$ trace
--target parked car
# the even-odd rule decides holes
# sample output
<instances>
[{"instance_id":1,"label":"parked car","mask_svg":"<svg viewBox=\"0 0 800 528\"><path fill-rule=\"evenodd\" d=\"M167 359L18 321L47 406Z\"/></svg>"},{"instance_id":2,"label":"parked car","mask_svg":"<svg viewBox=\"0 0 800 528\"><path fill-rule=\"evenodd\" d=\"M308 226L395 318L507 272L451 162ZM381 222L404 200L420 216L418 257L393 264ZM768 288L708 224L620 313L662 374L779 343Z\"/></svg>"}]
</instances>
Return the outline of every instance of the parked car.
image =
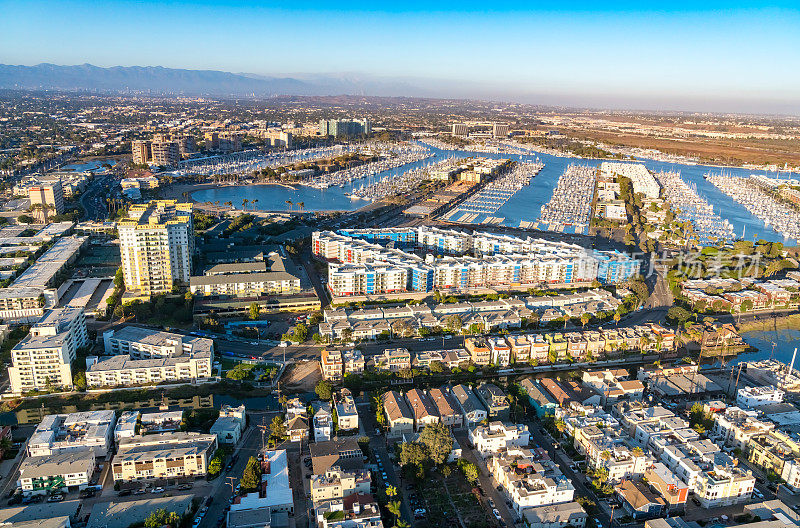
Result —
<instances>
[{"instance_id":1,"label":"parked car","mask_svg":"<svg viewBox=\"0 0 800 528\"><path fill-rule=\"evenodd\" d=\"M497 509L493 509L492 512L495 517L498 521L502 520L502 518L499 511Z\"/></svg>"},{"instance_id":2,"label":"parked car","mask_svg":"<svg viewBox=\"0 0 800 528\"><path fill-rule=\"evenodd\" d=\"M125 490L121 490L116 494L120 497L126 496L130 496L132 493L133 492L129 489L123 489Z\"/></svg>"},{"instance_id":3,"label":"parked car","mask_svg":"<svg viewBox=\"0 0 800 528\"><path fill-rule=\"evenodd\" d=\"M490 498L488 499L488 503L490 507L490 508L494 509L496 507L495 503L492 498Z\"/></svg>"},{"instance_id":4,"label":"parked car","mask_svg":"<svg viewBox=\"0 0 800 528\"><path fill-rule=\"evenodd\" d=\"M47 502L50 503L60 502L64 500L64 495L60 494L55 494L53 495L52 495L47 498Z\"/></svg>"},{"instance_id":5,"label":"parked car","mask_svg":"<svg viewBox=\"0 0 800 528\"><path fill-rule=\"evenodd\" d=\"M159 494L164 492L166 490L162 487L156 487L151 490L152 495L153 494Z\"/></svg>"}]
</instances>

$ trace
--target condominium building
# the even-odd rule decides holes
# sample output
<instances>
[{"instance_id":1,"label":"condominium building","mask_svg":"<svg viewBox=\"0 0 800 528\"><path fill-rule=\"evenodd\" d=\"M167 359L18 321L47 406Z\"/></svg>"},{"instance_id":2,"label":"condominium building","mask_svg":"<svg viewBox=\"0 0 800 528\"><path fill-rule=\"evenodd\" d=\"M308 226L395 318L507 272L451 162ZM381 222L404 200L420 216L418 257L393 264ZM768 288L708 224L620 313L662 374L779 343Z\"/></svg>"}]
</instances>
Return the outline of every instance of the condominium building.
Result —
<instances>
[{"instance_id":1,"label":"condominium building","mask_svg":"<svg viewBox=\"0 0 800 528\"><path fill-rule=\"evenodd\" d=\"M451 136L466 136L469 131L468 125L461 123L455 123L451 125Z\"/></svg>"},{"instance_id":2,"label":"condominium building","mask_svg":"<svg viewBox=\"0 0 800 528\"><path fill-rule=\"evenodd\" d=\"M106 457L112 445L115 420L115 413L112 409L98 411L79 412L67 414L46 415L39 424L27 444L28 455L32 457L51 456L74 451L92 451L96 457Z\"/></svg>"},{"instance_id":3,"label":"condominium building","mask_svg":"<svg viewBox=\"0 0 800 528\"><path fill-rule=\"evenodd\" d=\"M174 200L158 200L143 204L136 204L131 206L128 212L128 218L121 220L117 225L120 241L122 266L125 280L126 290L146 295L169 292L176 282L189 283L194 245L194 238L192 218L192 203L178 203Z\"/></svg>"},{"instance_id":4,"label":"condominium building","mask_svg":"<svg viewBox=\"0 0 800 528\"><path fill-rule=\"evenodd\" d=\"M359 418L354 399L351 392L347 389L343 389L334 397L337 422L337 426L340 431L350 431L359 429Z\"/></svg>"},{"instance_id":5,"label":"condominium building","mask_svg":"<svg viewBox=\"0 0 800 528\"><path fill-rule=\"evenodd\" d=\"M508 424L498 421L494 421L485 426L478 426L469 430L469 440L472 445L484 458L495 455L504 450L513 447L526 447L529 442L530 434L527 425L521 424Z\"/></svg>"},{"instance_id":6,"label":"condominium building","mask_svg":"<svg viewBox=\"0 0 800 528\"><path fill-rule=\"evenodd\" d=\"M151 143L151 150L152 162L154 165L168 167L176 167L180 160L180 148L178 142L174 141L155 142L155 141Z\"/></svg>"},{"instance_id":7,"label":"condominium building","mask_svg":"<svg viewBox=\"0 0 800 528\"><path fill-rule=\"evenodd\" d=\"M736 401L737 404L746 408L756 408L766 404L779 403L783 401L785 393L784 391L775 387L763 386L765 387L748 387L737 390Z\"/></svg>"},{"instance_id":8,"label":"condominium building","mask_svg":"<svg viewBox=\"0 0 800 528\"><path fill-rule=\"evenodd\" d=\"M401 348L397 348L395 349L386 349L381 356L375 356L374 358L376 369L380 371L397 372L403 370L411 369L411 354L407 349Z\"/></svg>"},{"instance_id":9,"label":"condominium building","mask_svg":"<svg viewBox=\"0 0 800 528\"><path fill-rule=\"evenodd\" d=\"M12 392L19 394L27 391L48 389L54 387L72 387L73 382L71 364L75 360L77 349L87 346L89 342L83 309L74 307L64 307L50 310L32 327L29 335L22 339L11 351L12 366L8 368L11 388Z\"/></svg>"},{"instance_id":10,"label":"condominium building","mask_svg":"<svg viewBox=\"0 0 800 528\"><path fill-rule=\"evenodd\" d=\"M498 138L505 138L509 136L510 130L510 126L507 124L494 123L492 129L492 133L493 137Z\"/></svg>"},{"instance_id":11,"label":"condominium building","mask_svg":"<svg viewBox=\"0 0 800 528\"><path fill-rule=\"evenodd\" d=\"M418 228L415 235L407 229L342 230L338 233L316 231L312 235L312 252L329 262L329 288L334 296L381 294L406 291L467 290L474 288L499 288L533 286L544 284L587 284L595 280L608 283L618 283L639 272L639 262L625 253L615 252L589 251L577 245L476 232L472 234L423 226ZM396 247L385 247L381 244L398 244L401 239L400 247L416 246L423 250L448 256L438 259L425 259Z\"/></svg>"},{"instance_id":12,"label":"condominium building","mask_svg":"<svg viewBox=\"0 0 800 528\"><path fill-rule=\"evenodd\" d=\"M217 436L212 434L190 433L182 432L178 433L166 433L123 439L118 446L118 453L113 457L111 470L115 481L124 481L163 478L175 478L187 476L204 476L207 472L207 464L217 447Z\"/></svg>"},{"instance_id":13,"label":"condominium building","mask_svg":"<svg viewBox=\"0 0 800 528\"><path fill-rule=\"evenodd\" d=\"M342 353L340 350L322 349L320 363L323 378L332 381L341 381L343 377L343 360Z\"/></svg>"},{"instance_id":14,"label":"condominium building","mask_svg":"<svg viewBox=\"0 0 800 528\"><path fill-rule=\"evenodd\" d=\"M265 261L248 263L220 264L209 269L201 276L191 276L190 281L190 290L194 295L205 296L256 297L269 294L274 295L286 295L301 292L300 277L287 271L284 257L273 251Z\"/></svg>"},{"instance_id":15,"label":"condominium building","mask_svg":"<svg viewBox=\"0 0 800 528\"><path fill-rule=\"evenodd\" d=\"M65 491L69 488L76 487L82 490L88 486L95 469L95 454L90 450L81 450L77 451L71 451L50 456L25 457L19 469L18 486L27 494L47 494L57 491Z\"/></svg>"},{"instance_id":16,"label":"condominium building","mask_svg":"<svg viewBox=\"0 0 800 528\"><path fill-rule=\"evenodd\" d=\"M350 437L341 439L314 443L309 446L312 459L312 474L310 484L312 502L315 506L328 500L339 499L355 493L369 493L371 484L371 476L369 471L364 469L364 456L355 438Z\"/></svg>"},{"instance_id":17,"label":"condominium building","mask_svg":"<svg viewBox=\"0 0 800 528\"><path fill-rule=\"evenodd\" d=\"M372 125L369 119L352 120L336 119L320 120L319 125L319 134L323 136L332 136L336 137L343 136L347 137L370 134L372 131Z\"/></svg>"},{"instance_id":18,"label":"condominium building","mask_svg":"<svg viewBox=\"0 0 800 528\"><path fill-rule=\"evenodd\" d=\"M552 461L546 460L537 461L531 451L525 448L511 448L504 452L499 452L492 457L489 469L493 477L503 489L515 512L521 515L523 511L528 508L573 501L575 488Z\"/></svg>"},{"instance_id":19,"label":"condominium building","mask_svg":"<svg viewBox=\"0 0 800 528\"><path fill-rule=\"evenodd\" d=\"M151 146L150 141L144 140L132 140L132 158L134 163L140 165L148 163L151 159Z\"/></svg>"},{"instance_id":20,"label":"condominium building","mask_svg":"<svg viewBox=\"0 0 800 528\"><path fill-rule=\"evenodd\" d=\"M109 330L104 333L103 338L107 356L87 358L86 378L88 386L120 386L159 383L167 381L192 381L210 377L213 360L213 340L129 326L118 330Z\"/></svg>"},{"instance_id":21,"label":"condominium building","mask_svg":"<svg viewBox=\"0 0 800 528\"><path fill-rule=\"evenodd\" d=\"M36 218L43 220L55 215L64 213L64 193L60 179L55 181L43 182L28 188L28 197Z\"/></svg>"},{"instance_id":22,"label":"condominium building","mask_svg":"<svg viewBox=\"0 0 800 528\"><path fill-rule=\"evenodd\" d=\"M738 467L730 466L726 467L718 466L711 470L703 472L697 482L695 493L703 508L711 508L734 505L744 502L750 499L754 488L755 478L750 471L744 470Z\"/></svg>"}]
</instances>

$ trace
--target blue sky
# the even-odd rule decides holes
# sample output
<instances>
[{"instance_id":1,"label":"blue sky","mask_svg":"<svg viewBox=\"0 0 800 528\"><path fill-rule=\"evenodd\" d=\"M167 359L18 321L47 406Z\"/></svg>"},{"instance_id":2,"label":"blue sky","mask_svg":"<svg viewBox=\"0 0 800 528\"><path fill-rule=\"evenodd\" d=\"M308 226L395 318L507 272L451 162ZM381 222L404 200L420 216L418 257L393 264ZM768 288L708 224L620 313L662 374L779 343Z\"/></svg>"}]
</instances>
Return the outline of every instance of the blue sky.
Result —
<instances>
[{"instance_id":1,"label":"blue sky","mask_svg":"<svg viewBox=\"0 0 800 528\"><path fill-rule=\"evenodd\" d=\"M570 104L596 101L599 105L643 102L686 105L742 101L741 110L800 107L800 8L798 2L753 3L711 1L700 6L690 3L625 2L601 5L595 2L421 2L291 2L277 3L209 1L193 2L49 2L0 0L0 63L33 64L157 65L176 68L209 69L270 75L286 75L346 72L385 78L398 78L456 96L480 96Z\"/></svg>"}]
</instances>

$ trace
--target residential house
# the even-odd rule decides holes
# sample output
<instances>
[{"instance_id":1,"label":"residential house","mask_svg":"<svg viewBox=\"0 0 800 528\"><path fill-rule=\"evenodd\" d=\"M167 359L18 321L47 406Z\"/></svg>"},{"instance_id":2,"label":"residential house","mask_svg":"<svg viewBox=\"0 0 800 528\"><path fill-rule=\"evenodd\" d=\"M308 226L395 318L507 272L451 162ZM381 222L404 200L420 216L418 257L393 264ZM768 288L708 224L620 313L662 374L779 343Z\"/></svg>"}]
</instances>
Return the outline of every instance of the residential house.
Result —
<instances>
[{"instance_id":1,"label":"residential house","mask_svg":"<svg viewBox=\"0 0 800 528\"><path fill-rule=\"evenodd\" d=\"M467 385L457 385L450 388L450 393L457 403L460 410L464 417L464 423L467 427L471 427L486 420L488 415L486 410L472 390Z\"/></svg>"},{"instance_id":2,"label":"residential house","mask_svg":"<svg viewBox=\"0 0 800 528\"><path fill-rule=\"evenodd\" d=\"M414 431L414 415L401 394L395 391L388 391L382 395L383 409L387 420L388 430L387 435L397 437L401 436L405 433L410 433Z\"/></svg>"}]
</instances>

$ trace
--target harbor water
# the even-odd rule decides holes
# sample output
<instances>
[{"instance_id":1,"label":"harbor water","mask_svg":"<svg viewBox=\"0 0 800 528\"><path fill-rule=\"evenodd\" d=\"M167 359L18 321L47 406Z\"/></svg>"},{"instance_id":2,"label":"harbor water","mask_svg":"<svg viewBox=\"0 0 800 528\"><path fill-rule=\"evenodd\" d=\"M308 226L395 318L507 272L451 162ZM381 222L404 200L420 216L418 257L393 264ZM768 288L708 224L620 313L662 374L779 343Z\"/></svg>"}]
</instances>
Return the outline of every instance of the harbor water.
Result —
<instances>
[{"instance_id":1,"label":"harbor water","mask_svg":"<svg viewBox=\"0 0 800 528\"><path fill-rule=\"evenodd\" d=\"M451 157L485 157L530 162L535 162L537 158L546 165L533 179L531 183L517 192L491 216L502 219L502 225L517 227L523 222L538 223L542 206L550 200L559 178L571 164L597 166L603 160L588 160L537 153L528 155L476 152L465 150L445 150L429 147L434 155L426 159L379 173L372 178L377 181L396 174L437 163ZM305 211L345 210L350 211L358 209L369 202L347 196L353 189L371 183L364 179L339 187L320 189L298 186L291 188L275 185L228 186L199 190L192 193L192 198L199 202L231 202L238 207L244 199L257 199L257 208L263 210L288 210L287 199L295 203L303 201ZM779 241L794 244L772 229L705 179L704 175L710 172L721 172L721 168L702 165L691 165L648 160L643 160L648 169L655 172L664 171L678 171L685 182L696 187L698 195L712 205L715 213L731 223L736 236L751 240ZM725 174L745 178L754 173L751 169L725 168ZM484 218L479 217L472 221L479 224Z\"/></svg>"}]
</instances>

